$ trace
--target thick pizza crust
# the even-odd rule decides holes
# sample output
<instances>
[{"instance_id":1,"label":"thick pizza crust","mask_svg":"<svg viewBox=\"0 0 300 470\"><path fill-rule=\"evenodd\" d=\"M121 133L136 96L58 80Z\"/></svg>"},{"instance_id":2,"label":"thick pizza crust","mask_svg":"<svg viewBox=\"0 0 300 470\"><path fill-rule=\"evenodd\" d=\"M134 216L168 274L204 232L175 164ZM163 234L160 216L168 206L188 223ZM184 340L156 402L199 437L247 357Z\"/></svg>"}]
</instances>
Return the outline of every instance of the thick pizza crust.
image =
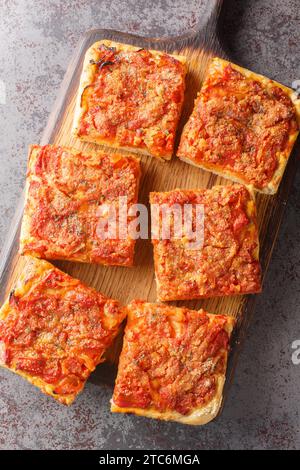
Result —
<instances>
[{"instance_id":1,"label":"thick pizza crust","mask_svg":"<svg viewBox=\"0 0 300 470\"><path fill-rule=\"evenodd\" d=\"M72 130L71 131L73 135L83 141L127 151L129 152L133 152L139 155L153 156L147 149L143 149L132 146L130 147L119 145L114 141L110 141L107 139L103 139L98 136L96 132L91 132L87 135L83 136L78 134L78 130L80 126L81 120L87 109L82 100L84 91L89 85L93 83L96 72L95 67L89 61L96 61L98 58L97 48L102 44L108 47L116 47L118 51L136 51L140 49L139 47L115 42L110 40L102 40L95 43L87 50L83 64L83 68L76 100ZM168 54L185 65L186 63L186 57L180 55ZM172 157L172 151L170 154L156 157L162 160L170 160ZM165 53L155 50L148 50L157 57Z\"/></svg>"},{"instance_id":2,"label":"thick pizza crust","mask_svg":"<svg viewBox=\"0 0 300 470\"><path fill-rule=\"evenodd\" d=\"M245 293L255 293L253 292L235 292L230 294L226 294L223 292L205 293L195 296L190 296L189 294L176 292L176 297L174 296L174 292L172 290L174 287L172 282L163 278L162 282L159 278L159 274L162 261L161 258L161 252L159 252L157 245L151 241L154 245L153 250L157 299L159 301L177 301L195 299L202 299L214 297L224 297L224 295L245 295ZM249 221L248 236L251 236L256 245L252 252L253 260L259 262L259 253L260 247L257 224L257 217L255 199L255 195L253 186L247 185L244 184L242 187L246 189L248 193L247 202L245 211ZM177 192L185 192L185 190L178 188L165 192L150 192L150 204L156 204L161 205L165 203L165 198ZM225 190L225 188L235 188L235 185L227 184L229 185L218 185L214 186L210 189L203 190L195 189L190 189L186 192L196 194L202 191L212 191ZM261 283L254 292L257 293L261 292ZM168 248L164 248L164 251L169 262L170 258L168 259ZM166 289L167 282L170 290ZM160 202L154 198L159 198ZM175 260L176 262L176 256L173 256Z\"/></svg>"},{"instance_id":3,"label":"thick pizza crust","mask_svg":"<svg viewBox=\"0 0 300 470\"><path fill-rule=\"evenodd\" d=\"M115 403L113 397L111 400L111 411L118 413L132 413L140 416L167 421L175 421L183 424L194 425L204 425L211 421L217 416L222 404L223 398L223 390L225 382L225 374L220 373L217 378L217 389L215 394L211 400L203 406L200 406L192 410L192 412L186 415L181 414L174 410L159 411L153 407L149 408L127 407L120 407ZM164 308L172 310L170 313L170 320L172 323L174 331L177 331L180 326L176 326L176 319L181 318L183 309L179 307L170 307L164 304L161 304ZM230 339L235 323L235 318L229 315L225 317L227 320L224 329ZM133 301L132 304L134 306L136 302L147 308L156 305L147 302L139 301ZM201 308L198 313L206 313L212 322L217 315L207 313ZM129 325L131 319L135 314L130 310L131 304L128 305L128 319ZM228 352L225 358L224 370L226 371L227 366ZM122 375L122 364L120 360L119 365L119 370ZM130 330L130 326L125 327ZM121 356L122 358L123 351L121 351Z\"/></svg>"},{"instance_id":4,"label":"thick pizza crust","mask_svg":"<svg viewBox=\"0 0 300 470\"><path fill-rule=\"evenodd\" d=\"M59 259L85 263L91 262L88 251L89 241L87 240L85 245L81 245L81 250L74 251L71 255L63 252L62 248L59 253L51 251L50 246L43 257L38 250L27 248L32 244L39 241L39 239L31 235L31 222L32 212L27 207L27 203L31 201L29 194L30 184L39 178L35 175L35 169L37 158L39 155L41 147L37 145L32 145L29 147L27 175L25 187L25 207L22 220L20 235L19 253L23 255L28 255L34 257L59 260ZM122 159L126 160L130 159L136 167L137 172L136 185L136 202L138 198L138 191L141 174L140 167L140 160L137 156L129 155L123 155L116 153L106 153L102 151L96 151L90 150L86 153L70 147L62 147L63 150L75 157L79 156L83 154L85 158L86 165L91 165L99 163L99 159L104 156L108 158L113 164ZM131 267L133 265L134 253L134 242L132 246L128 247L128 260L118 264L121 266ZM104 260L97 264L112 265ZM116 261L113 265L118 265Z\"/></svg>"},{"instance_id":5,"label":"thick pizza crust","mask_svg":"<svg viewBox=\"0 0 300 470\"><path fill-rule=\"evenodd\" d=\"M48 272L54 269L66 276L72 281L73 278L61 271L50 263L44 260L38 259L30 256L26 256L26 264L24 269L20 275L13 290L14 295L21 297L29 293L39 283L41 278ZM40 389L43 393L52 397L59 402L65 405L71 405L72 403L82 391L85 385L87 379L82 382L81 388L74 393L61 395L53 391L56 385L49 384L41 378L6 365L4 356L5 352L5 345L0 341L0 366L24 378L33 385ZM5 320L11 310L8 297L0 310L0 320ZM125 318L127 311L123 308L119 310L122 312L122 320ZM98 364L104 361L104 351L102 356L97 363ZM66 292L68 289L68 285L66 285ZM95 363L94 368L97 367ZM75 278L74 281L78 282ZM108 301L112 300L107 298Z\"/></svg>"},{"instance_id":6,"label":"thick pizza crust","mask_svg":"<svg viewBox=\"0 0 300 470\"><path fill-rule=\"evenodd\" d=\"M25 249L27 244L35 241L35 238L31 236L30 231L30 217L28 213L24 207L20 233L19 249L19 253L34 257L39 257L35 252L30 252ZM33 164L33 160L35 159L35 145L30 145L28 150L27 165L27 176L25 186L25 194L24 198L25 204L29 197L30 180L29 180L30 170Z\"/></svg>"},{"instance_id":7,"label":"thick pizza crust","mask_svg":"<svg viewBox=\"0 0 300 470\"><path fill-rule=\"evenodd\" d=\"M119 413L132 413L140 416L167 421L174 421L182 424L195 425L204 425L211 421L217 416L222 404L223 397L222 393L225 381L225 377L218 377L218 384L217 393L211 401L203 407L196 408L190 415L182 415L175 411L170 410L163 412L154 409L130 408L122 408L117 405L111 399L111 411Z\"/></svg>"},{"instance_id":8,"label":"thick pizza crust","mask_svg":"<svg viewBox=\"0 0 300 470\"><path fill-rule=\"evenodd\" d=\"M258 81L266 88L274 86L280 87L291 100L295 108L297 122L300 127L300 100L294 91L294 90L264 76L253 72L223 59L216 57L212 59L212 60L207 73L209 76L220 72L229 65L234 69L238 71L247 78ZM272 180L262 189L254 187L255 190L261 193L272 195L276 193L282 178L290 155L295 142L297 139L299 131L291 133L290 132L289 139L283 152L277 152L278 167L272 178ZM245 184L250 184L247 180L242 178L242 175L238 175L233 171L219 167L217 165L204 162L198 163L184 155L180 155L180 150L177 154L180 160L193 165L204 170L209 171L217 175L231 180L238 183ZM198 98L201 93L201 90L198 94ZM197 97L195 103L197 102Z\"/></svg>"}]
</instances>

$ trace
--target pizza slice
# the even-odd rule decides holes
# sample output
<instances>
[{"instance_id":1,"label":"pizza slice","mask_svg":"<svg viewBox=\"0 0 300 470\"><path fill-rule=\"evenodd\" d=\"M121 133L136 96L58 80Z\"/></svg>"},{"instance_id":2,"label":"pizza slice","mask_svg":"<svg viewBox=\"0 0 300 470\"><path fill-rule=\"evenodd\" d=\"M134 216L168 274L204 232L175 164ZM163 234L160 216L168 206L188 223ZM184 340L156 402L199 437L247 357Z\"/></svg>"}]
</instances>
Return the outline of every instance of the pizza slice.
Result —
<instances>
[{"instance_id":1,"label":"pizza slice","mask_svg":"<svg viewBox=\"0 0 300 470\"><path fill-rule=\"evenodd\" d=\"M34 145L30 147L26 187L25 207L21 230L20 253L48 259L60 259L109 265L131 266L133 262L135 241L126 230L121 235L118 228L122 228L121 210L125 210L125 221L129 223L131 219L128 214L131 207L137 202L140 173L139 160L134 157L100 152L83 152L70 148L48 145L44 146ZM104 222L111 217L115 217L115 232L110 233Z\"/></svg>"},{"instance_id":2,"label":"pizza slice","mask_svg":"<svg viewBox=\"0 0 300 470\"><path fill-rule=\"evenodd\" d=\"M198 311L168 306L163 304L152 304L141 301L134 301L128 307L128 318L111 407L112 412L128 412L143 416L165 420L177 421L186 424L196 425L205 424L210 421L217 415L221 405L230 337L235 321L232 316L209 314L202 309Z\"/></svg>"},{"instance_id":3,"label":"pizza slice","mask_svg":"<svg viewBox=\"0 0 300 470\"><path fill-rule=\"evenodd\" d=\"M196 99L193 112L184 128L177 154L180 159L186 162L241 183L252 185L258 191L271 194L276 193L284 172L286 165L299 132L300 110L300 102L293 90L269 79L221 59L213 58L201 90Z\"/></svg>"},{"instance_id":4,"label":"pizza slice","mask_svg":"<svg viewBox=\"0 0 300 470\"><path fill-rule=\"evenodd\" d=\"M186 67L184 57L172 55L157 51L140 48L107 40L103 40L92 45L86 54L79 88L74 119L73 134L82 140L124 149L169 160L172 156L176 132L181 112L184 96Z\"/></svg>"},{"instance_id":5,"label":"pizza slice","mask_svg":"<svg viewBox=\"0 0 300 470\"><path fill-rule=\"evenodd\" d=\"M154 260L158 299L162 301L168 301L254 293L261 291L261 282L259 258L259 244L255 203L251 190L244 186L237 184L226 186L216 186L211 189L187 190L176 189L169 192L150 193L152 229L152 242L154 247ZM158 230L153 230L156 225Z\"/></svg>"},{"instance_id":6,"label":"pizza slice","mask_svg":"<svg viewBox=\"0 0 300 470\"><path fill-rule=\"evenodd\" d=\"M28 257L25 269L0 311L0 362L2 366L22 376L42 391L64 404L70 405L82 389L90 374L103 359L103 355L117 334L121 323L126 315L125 310L120 307L117 301L110 299L59 270L46 261Z\"/></svg>"}]
</instances>

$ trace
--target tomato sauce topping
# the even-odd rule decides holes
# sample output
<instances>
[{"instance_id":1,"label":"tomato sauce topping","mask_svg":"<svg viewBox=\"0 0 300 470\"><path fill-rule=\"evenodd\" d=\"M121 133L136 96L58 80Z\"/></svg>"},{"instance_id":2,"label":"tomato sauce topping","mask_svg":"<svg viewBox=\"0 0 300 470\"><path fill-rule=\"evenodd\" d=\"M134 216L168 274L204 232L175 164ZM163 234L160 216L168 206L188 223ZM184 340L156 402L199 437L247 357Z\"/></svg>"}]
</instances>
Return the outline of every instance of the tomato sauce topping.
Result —
<instances>
[{"instance_id":1,"label":"tomato sauce topping","mask_svg":"<svg viewBox=\"0 0 300 470\"><path fill-rule=\"evenodd\" d=\"M270 82L268 86L253 78L244 75L230 64L220 70L214 70L207 77L195 104L194 110L183 132L178 152L179 156L185 157L199 163L208 164L220 170L225 169L249 184L253 184L257 189L262 189L268 185L274 176L279 164L278 153L286 152L287 159L290 151L289 136L298 131L295 108L290 98L283 89Z\"/></svg>"},{"instance_id":2,"label":"tomato sauce topping","mask_svg":"<svg viewBox=\"0 0 300 470\"><path fill-rule=\"evenodd\" d=\"M103 204L111 206L117 205L120 197L127 197L128 209L132 204L137 202L140 171L138 161L131 157L121 157L113 160L106 155L91 156L80 153L75 154L65 148L47 145L43 147L34 147L31 155L28 174L29 186L25 212L28 216L29 224L29 239L24 241L23 251L37 254L42 257L49 258L80 259L85 261L98 263L128 265L133 264L134 242L131 238L111 240L99 237L97 233L99 218L99 209Z\"/></svg>"},{"instance_id":3,"label":"tomato sauce topping","mask_svg":"<svg viewBox=\"0 0 300 470\"><path fill-rule=\"evenodd\" d=\"M168 54L156 54L144 49L133 51L123 51L116 48L109 48L103 44L98 49L98 61L90 61L95 70L94 80L83 92L81 104L85 111L81 119L79 134L83 136L92 133L105 141L114 142L121 146L147 149L151 154L162 157L171 155L173 150L175 136L184 97L184 86L185 68L183 64Z\"/></svg>"},{"instance_id":4,"label":"tomato sauce topping","mask_svg":"<svg viewBox=\"0 0 300 470\"><path fill-rule=\"evenodd\" d=\"M186 309L179 309L159 304L148 304L137 301L129 305L129 315L114 393L113 400L116 405L125 408L155 409L161 412L168 411L176 411L183 415L187 415L197 408L204 406L215 397L218 389L218 379L225 374L230 333L233 322L233 318L220 315L209 315L203 309L199 312Z\"/></svg>"},{"instance_id":5,"label":"tomato sauce topping","mask_svg":"<svg viewBox=\"0 0 300 470\"><path fill-rule=\"evenodd\" d=\"M178 203L183 209L185 204L195 205L199 204L204 206L204 223L203 246L196 249L188 248L184 239L157 240L153 238L156 276L158 283L158 292L160 300L174 300L251 293L260 291L260 265L258 259L258 236L254 203L246 187L239 185L217 186L211 189L194 191L184 190L176 190L165 193L151 193L151 204L172 206ZM160 227L162 223L160 218Z\"/></svg>"},{"instance_id":6,"label":"tomato sauce topping","mask_svg":"<svg viewBox=\"0 0 300 470\"><path fill-rule=\"evenodd\" d=\"M12 291L9 298L8 314L0 322L0 339L5 365L15 370L43 380L47 385L51 385L53 394L61 395L68 395L77 394L83 387L86 380L91 372L100 361L103 354L112 341L124 316L116 301L110 300L92 289L86 287L78 281L54 268L47 271L41 276L37 274L28 292L23 294Z\"/></svg>"}]
</instances>

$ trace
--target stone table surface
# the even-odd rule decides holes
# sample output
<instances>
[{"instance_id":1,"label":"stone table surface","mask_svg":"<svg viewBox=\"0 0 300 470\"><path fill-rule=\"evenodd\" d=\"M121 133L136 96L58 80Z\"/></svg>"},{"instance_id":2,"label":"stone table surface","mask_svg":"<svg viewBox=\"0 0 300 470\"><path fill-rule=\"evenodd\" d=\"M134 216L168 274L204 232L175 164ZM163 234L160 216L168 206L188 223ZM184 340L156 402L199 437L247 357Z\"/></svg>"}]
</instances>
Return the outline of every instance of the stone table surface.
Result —
<instances>
[{"instance_id":1,"label":"stone table surface","mask_svg":"<svg viewBox=\"0 0 300 470\"><path fill-rule=\"evenodd\" d=\"M173 423L164 423L131 416L110 415L108 403L111 395L110 386L100 388L89 382L84 392L71 408L64 408L41 394L21 379L5 371L0 371L0 449L91 449L95 448L118 449L191 449L234 448L264 449L275 448L292 449L300 447L299 406L300 366L292 363L292 342L300 338L300 236L300 176L298 171L285 214L263 292L257 301L255 318L249 331L224 412L218 420L198 429ZM73 50L81 34L91 28L99 27L116 29L148 36L165 36L179 34L196 25L201 13L202 3L198 0L158 0L151 2L144 0L100 0L96 1L74 0L2 0L0 5L0 239L3 243L24 182L27 147L29 143L38 142L46 122ZM233 58L243 65L290 85L300 77L299 61L300 53L299 21L300 11L299 0L225 0L224 14L220 26L223 38Z\"/></svg>"}]
</instances>

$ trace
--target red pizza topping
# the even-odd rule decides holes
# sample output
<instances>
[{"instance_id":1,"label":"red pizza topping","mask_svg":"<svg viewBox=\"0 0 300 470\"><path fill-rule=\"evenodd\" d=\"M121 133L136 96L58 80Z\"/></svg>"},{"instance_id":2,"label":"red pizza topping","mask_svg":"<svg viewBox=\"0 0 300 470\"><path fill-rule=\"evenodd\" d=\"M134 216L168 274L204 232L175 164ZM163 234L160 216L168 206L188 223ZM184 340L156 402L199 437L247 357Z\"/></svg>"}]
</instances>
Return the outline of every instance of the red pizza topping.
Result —
<instances>
[{"instance_id":1,"label":"red pizza topping","mask_svg":"<svg viewBox=\"0 0 300 470\"><path fill-rule=\"evenodd\" d=\"M278 86L270 81L268 85L254 78L245 75L229 63L226 67L213 68L208 74L195 104L194 110L184 130L178 151L178 155L199 164L207 165L212 170L220 171L225 170L249 184L253 184L258 189L262 190L271 182L280 163L278 155L282 153L288 158L291 148L289 137L297 132L298 128L296 117L295 108L289 96Z\"/></svg>"},{"instance_id":2,"label":"red pizza topping","mask_svg":"<svg viewBox=\"0 0 300 470\"><path fill-rule=\"evenodd\" d=\"M168 54L157 54L144 49L134 51L118 50L118 48L109 48L103 44L97 49L98 61L91 62L95 72L93 81L84 91L82 97L82 106L85 111L81 119L78 135L83 137L92 133L104 141L114 142L121 146L145 149L155 156L163 157L172 154L177 126L184 97L184 83L185 69L183 64Z\"/></svg>"},{"instance_id":3,"label":"red pizza topping","mask_svg":"<svg viewBox=\"0 0 300 470\"><path fill-rule=\"evenodd\" d=\"M136 301L129 306L129 314L119 366L113 399L114 404L123 408L132 408L153 409L161 412L170 411L175 411L183 415L187 415L196 409L205 406L217 394L219 378L225 374L230 333L233 323L233 318L220 315L210 315L202 310L198 312L184 308L180 309L159 304L152 304Z\"/></svg>"},{"instance_id":4,"label":"red pizza topping","mask_svg":"<svg viewBox=\"0 0 300 470\"><path fill-rule=\"evenodd\" d=\"M104 154L86 155L66 148L47 145L43 147L34 146L30 156L28 175L28 193L25 210L27 220L25 240L22 234L22 252L50 259L71 259L106 264L131 265L133 261L134 247L134 240L128 238L111 240L99 237L96 232L99 221L99 209L103 204L111 206L118 205L120 197L126 197L128 208L137 201L140 171L138 162L135 158L128 156L116 156L111 158Z\"/></svg>"},{"instance_id":5,"label":"red pizza topping","mask_svg":"<svg viewBox=\"0 0 300 470\"><path fill-rule=\"evenodd\" d=\"M41 275L37 273L34 279L32 287L25 293L13 291L10 296L7 315L1 317L0 324L0 335L1 349L5 350L4 364L15 371L25 373L32 377L41 379L44 383L52 386L52 393L60 396L62 400L64 395L77 394L83 387L86 380L92 371L101 360L104 352L111 343L124 316L116 301L108 299L101 294L56 269L52 268Z\"/></svg>"},{"instance_id":6,"label":"red pizza topping","mask_svg":"<svg viewBox=\"0 0 300 470\"><path fill-rule=\"evenodd\" d=\"M202 205L204 209L204 224L199 230L204 229L203 246L194 249L188 247L184 238L178 239L173 235L170 240L158 239L153 239L155 267L159 300L174 300L198 298L260 292L260 267L258 257L258 249L259 245L254 202L247 189L239 184L231 186L217 186L211 189L193 191L189 190L176 190L165 193L151 193L151 204L165 205L171 207L177 203L184 211L184 206L189 204L193 206ZM160 211L160 229L162 226L162 211Z\"/></svg>"}]
</instances>

